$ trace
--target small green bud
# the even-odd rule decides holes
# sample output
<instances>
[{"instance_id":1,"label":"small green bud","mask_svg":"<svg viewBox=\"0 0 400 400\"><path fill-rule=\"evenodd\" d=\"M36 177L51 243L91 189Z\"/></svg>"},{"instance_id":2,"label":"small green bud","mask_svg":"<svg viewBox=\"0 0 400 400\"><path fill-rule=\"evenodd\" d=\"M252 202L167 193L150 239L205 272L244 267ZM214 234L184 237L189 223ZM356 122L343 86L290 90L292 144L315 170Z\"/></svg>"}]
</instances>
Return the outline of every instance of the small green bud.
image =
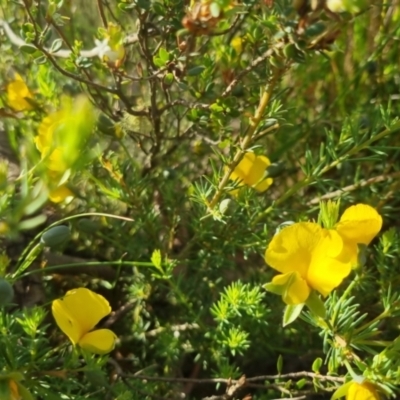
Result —
<instances>
[{"instance_id":1,"label":"small green bud","mask_svg":"<svg viewBox=\"0 0 400 400\"><path fill-rule=\"evenodd\" d=\"M10 303L13 299L14 295L14 291L12 285L6 280L2 278L0 278L0 306L4 306Z\"/></svg>"},{"instance_id":2,"label":"small green bud","mask_svg":"<svg viewBox=\"0 0 400 400\"><path fill-rule=\"evenodd\" d=\"M49 247L56 247L64 243L69 240L70 236L70 230L68 226L63 225L59 225L52 228L47 231L42 235L41 239L41 243Z\"/></svg>"}]
</instances>

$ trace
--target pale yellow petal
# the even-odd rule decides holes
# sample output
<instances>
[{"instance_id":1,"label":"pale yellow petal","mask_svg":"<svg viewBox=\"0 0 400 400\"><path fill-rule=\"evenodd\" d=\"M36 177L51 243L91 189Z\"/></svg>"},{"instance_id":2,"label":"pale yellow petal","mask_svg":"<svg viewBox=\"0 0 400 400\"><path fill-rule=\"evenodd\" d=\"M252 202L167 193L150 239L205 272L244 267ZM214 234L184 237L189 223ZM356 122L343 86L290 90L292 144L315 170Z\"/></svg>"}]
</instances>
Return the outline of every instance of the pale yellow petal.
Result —
<instances>
[{"instance_id":1,"label":"pale yellow petal","mask_svg":"<svg viewBox=\"0 0 400 400\"><path fill-rule=\"evenodd\" d=\"M266 263L281 273L285 273L297 271L303 278L307 277L308 270L314 250L322 238L322 229L318 224L309 222L300 222L287 227L283 229L277 234L273 238L266 249L265 258Z\"/></svg>"},{"instance_id":2,"label":"pale yellow petal","mask_svg":"<svg viewBox=\"0 0 400 400\"><path fill-rule=\"evenodd\" d=\"M382 227L382 218L374 208L368 205L362 204L357 204L346 209L336 227L336 229L345 240L358 244L363 244L368 245L377 234L378 234Z\"/></svg>"},{"instance_id":3,"label":"pale yellow petal","mask_svg":"<svg viewBox=\"0 0 400 400\"><path fill-rule=\"evenodd\" d=\"M84 334L92 330L100 320L111 312L111 308L108 302L104 297L85 288L79 288L68 291L62 299L58 300L63 303L63 307L67 311L69 315L73 316L75 320Z\"/></svg>"},{"instance_id":4,"label":"pale yellow petal","mask_svg":"<svg viewBox=\"0 0 400 400\"><path fill-rule=\"evenodd\" d=\"M106 329L99 329L85 334L79 342L79 346L84 349L93 353L98 354L106 354L113 350L115 346L116 339L116 335L110 330Z\"/></svg>"}]
</instances>

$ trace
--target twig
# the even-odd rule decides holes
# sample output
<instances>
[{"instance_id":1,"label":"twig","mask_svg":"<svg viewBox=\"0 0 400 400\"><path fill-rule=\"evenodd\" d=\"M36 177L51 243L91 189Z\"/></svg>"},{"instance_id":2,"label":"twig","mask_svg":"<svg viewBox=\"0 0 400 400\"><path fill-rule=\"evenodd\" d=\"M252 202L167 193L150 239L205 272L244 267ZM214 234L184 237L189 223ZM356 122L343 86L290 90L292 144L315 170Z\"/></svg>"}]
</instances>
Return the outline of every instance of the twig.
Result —
<instances>
[{"instance_id":1,"label":"twig","mask_svg":"<svg viewBox=\"0 0 400 400\"><path fill-rule=\"evenodd\" d=\"M25 41L14 33L9 24L4 20L0 18L0 27L2 27L6 35L11 43L19 47L27 45ZM100 43L93 48L89 50L81 50L78 55L85 58L90 58L99 57L101 53L104 46L104 43ZM44 50L48 53L57 58L69 58L73 52L70 50L62 49L56 52L57 53L52 53L50 49L45 47L40 50ZM133 34L125 38L124 45L130 45L138 42L138 34Z\"/></svg>"},{"instance_id":2,"label":"twig","mask_svg":"<svg viewBox=\"0 0 400 400\"><path fill-rule=\"evenodd\" d=\"M255 112L254 117L251 118L250 123L245 136L242 141L240 147L226 171L219 184L215 194L208 205L208 209L212 210L218 202L223 193L223 191L234 169L238 165L246 151L252 142L253 136L264 116L264 113L272 96L272 93L280 77L283 70L281 68L274 71L273 75L262 96L261 97L258 107Z\"/></svg>"},{"instance_id":3,"label":"twig","mask_svg":"<svg viewBox=\"0 0 400 400\"><path fill-rule=\"evenodd\" d=\"M388 180L392 178L400 178L400 172L395 172L391 174L381 175L367 179L361 181L351 185L349 185L338 190L331 192L319 197L314 198L307 203L307 205L314 205L318 204L322 200L326 200L331 199L337 197L346 192L354 191L355 190L372 184L382 182Z\"/></svg>"},{"instance_id":4,"label":"twig","mask_svg":"<svg viewBox=\"0 0 400 400\"><path fill-rule=\"evenodd\" d=\"M108 26L107 20L105 14L102 2L102 0L97 0L97 4L100 16L101 19L104 27L107 28Z\"/></svg>"},{"instance_id":5,"label":"twig","mask_svg":"<svg viewBox=\"0 0 400 400\"><path fill-rule=\"evenodd\" d=\"M221 97L223 98L229 96L233 90L243 77L253 70L259 65L264 62L270 57L279 49L283 47L283 43L279 43L274 47L269 49L262 55L251 62L251 64L239 73L237 75L231 82L222 94Z\"/></svg>"},{"instance_id":6,"label":"twig","mask_svg":"<svg viewBox=\"0 0 400 400\"><path fill-rule=\"evenodd\" d=\"M155 381L177 383L185 383L208 384L213 383L234 384L240 381L236 380L221 378L194 378L164 377L150 376L144 375L124 374L125 378L140 379L150 381ZM302 372L289 373L285 374L267 375L257 376L245 379L247 383L259 381L273 380L282 379L282 380L289 379L297 379L306 377L314 379L318 379L322 381L326 381L342 383L346 379L342 377L337 377L326 375L322 375L306 371L300 371Z\"/></svg>"}]
</instances>

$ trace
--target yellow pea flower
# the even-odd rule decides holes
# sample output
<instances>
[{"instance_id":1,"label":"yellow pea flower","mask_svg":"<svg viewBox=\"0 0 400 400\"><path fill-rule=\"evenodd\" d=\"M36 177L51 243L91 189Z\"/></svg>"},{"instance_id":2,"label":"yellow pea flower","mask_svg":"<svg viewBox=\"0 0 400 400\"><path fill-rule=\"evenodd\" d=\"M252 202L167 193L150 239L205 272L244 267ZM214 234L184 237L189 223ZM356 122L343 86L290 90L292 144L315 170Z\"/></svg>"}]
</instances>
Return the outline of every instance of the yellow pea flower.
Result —
<instances>
[{"instance_id":1,"label":"yellow pea flower","mask_svg":"<svg viewBox=\"0 0 400 400\"><path fill-rule=\"evenodd\" d=\"M362 377L357 377L358 382L353 380L339 387L335 392L332 397L332 399L338 399L344 397L348 400L380 400L381 397L377 389L377 386Z\"/></svg>"},{"instance_id":2,"label":"yellow pea flower","mask_svg":"<svg viewBox=\"0 0 400 400\"><path fill-rule=\"evenodd\" d=\"M85 288L79 288L68 291L64 297L53 301L52 306L52 312L58 326L68 337L74 345L78 345L82 348L96 354L106 354L113 350L117 336L110 330L104 329L93 330L97 323L111 312L111 308L108 302L104 297Z\"/></svg>"},{"instance_id":3,"label":"yellow pea flower","mask_svg":"<svg viewBox=\"0 0 400 400\"><path fill-rule=\"evenodd\" d=\"M378 234L382 227L382 218L374 208L368 205L362 204L357 204L346 209L339 221L336 225L335 229L343 239L346 249L351 255L351 261L353 266L357 265L358 261L358 245L369 245L373 238Z\"/></svg>"},{"instance_id":4,"label":"yellow pea flower","mask_svg":"<svg viewBox=\"0 0 400 400\"><path fill-rule=\"evenodd\" d=\"M242 159L231 174L230 177L231 180L237 180L241 183L243 183L250 187L254 188L259 192L263 192L267 190L271 185L273 183L273 179L268 177L264 179L265 172L267 168L271 163L267 157L263 156L259 156L252 152L246 152ZM238 191L234 190L233 192L234 194Z\"/></svg>"},{"instance_id":5,"label":"yellow pea flower","mask_svg":"<svg viewBox=\"0 0 400 400\"><path fill-rule=\"evenodd\" d=\"M326 296L341 283L344 278L348 276L351 270L350 257L344 245L342 238L336 231L323 229L320 225L310 222L300 222L287 227L276 234L266 249L265 262L282 274L273 278L272 283L267 289L281 295L284 302L289 305L300 304L305 302L313 289Z\"/></svg>"},{"instance_id":6,"label":"yellow pea flower","mask_svg":"<svg viewBox=\"0 0 400 400\"><path fill-rule=\"evenodd\" d=\"M31 110L33 107L31 103L26 99L33 99L33 95L29 90L22 78L19 74L15 74L15 80L11 82L7 85L7 99L8 103L14 110L19 111Z\"/></svg>"}]
</instances>

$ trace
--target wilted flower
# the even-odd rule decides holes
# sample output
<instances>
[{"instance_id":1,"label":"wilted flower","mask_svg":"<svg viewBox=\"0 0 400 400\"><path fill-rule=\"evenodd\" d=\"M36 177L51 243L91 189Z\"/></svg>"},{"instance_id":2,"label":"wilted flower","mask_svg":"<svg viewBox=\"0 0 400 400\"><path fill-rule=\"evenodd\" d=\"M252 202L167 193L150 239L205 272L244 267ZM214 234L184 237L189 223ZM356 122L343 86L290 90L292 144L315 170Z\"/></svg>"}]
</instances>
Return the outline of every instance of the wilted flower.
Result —
<instances>
[{"instance_id":1,"label":"wilted flower","mask_svg":"<svg viewBox=\"0 0 400 400\"><path fill-rule=\"evenodd\" d=\"M52 306L52 312L58 326L69 338L74 345L78 345L82 348L96 354L106 354L113 350L117 336L110 330L106 329L102 329L92 330L99 321L111 312L111 308L108 302L104 297L85 288L79 288L68 291L64 297L53 301Z\"/></svg>"},{"instance_id":2,"label":"wilted flower","mask_svg":"<svg viewBox=\"0 0 400 400\"><path fill-rule=\"evenodd\" d=\"M315 290L325 297L343 281L349 274L353 265L357 262L358 244L368 245L373 238L380 230L382 223L382 218L372 207L361 204L347 208L335 229L325 229L316 223L308 222L302 222L293 224L280 230L273 238L266 250L265 257L266 263L281 273L273 278L272 282L265 285L265 289L282 296L284 302L288 304L300 304L305 302L310 294L311 290Z\"/></svg>"},{"instance_id":3,"label":"wilted flower","mask_svg":"<svg viewBox=\"0 0 400 400\"><path fill-rule=\"evenodd\" d=\"M22 78L19 74L15 74L15 80L11 82L7 85L7 99L8 103L14 110L19 111L31 110L33 108L31 103L26 99L32 99L33 97L32 93L29 90Z\"/></svg>"},{"instance_id":4,"label":"wilted flower","mask_svg":"<svg viewBox=\"0 0 400 400\"><path fill-rule=\"evenodd\" d=\"M253 188L260 192L263 192L268 189L273 182L273 179L268 177L264 178L266 170L271 163L267 157L263 156L259 156L252 152L246 152L242 159L231 174L230 177L231 180L237 180L241 183Z\"/></svg>"}]
</instances>

